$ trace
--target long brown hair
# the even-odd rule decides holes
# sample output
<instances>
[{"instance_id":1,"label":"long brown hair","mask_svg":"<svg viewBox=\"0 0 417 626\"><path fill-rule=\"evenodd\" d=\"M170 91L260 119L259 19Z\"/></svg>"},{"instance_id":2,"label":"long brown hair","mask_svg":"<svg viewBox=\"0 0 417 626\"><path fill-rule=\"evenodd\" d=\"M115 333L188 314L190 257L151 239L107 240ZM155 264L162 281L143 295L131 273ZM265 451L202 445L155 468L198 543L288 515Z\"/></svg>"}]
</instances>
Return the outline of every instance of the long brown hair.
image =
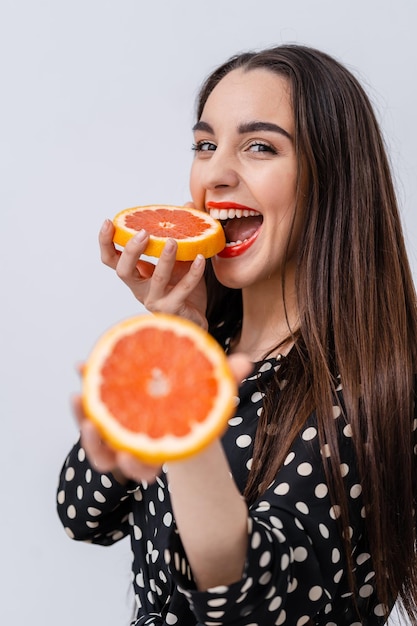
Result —
<instances>
[{"instance_id":1,"label":"long brown hair","mask_svg":"<svg viewBox=\"0 0 417 626\"><path fill-rule=\"evenodd\" d=\"M287 45L256 52L243 53L232 58L211 74L201 89L197 111L199 119L210 92L228 72L238 68L248 71L261 67L287 78L291 89L299 179L307 173L309 184L304 206L306 218L298 251L297 288L300 323L296 333L296 346L286 373L286 392L279 395L273 386L267 394L256 437L253 462L245 494L252 503L273 480L295 437L310 413L316 411L321 439L328 444L331 454L325 467L333 500L341 507L342 530L348 531L349 519L347 499L341 475L336 427L332 415L337 386L342 380L344 412L352 428L361 480L367 527L380 601L388 607L398 595L411 619L417 619L417 565L415 555L416 531L414 513L417 474L413 427L414 387L417 362L417 319L414 287L405 247L392 177L381 133L368 96L352 73L332 57L318 50L296 45ZM221 320L237 327L243 315L241 293L219 284L210 265L206 273L209 296L208 316L210 330ZM348 532L343 532L346 555L351 568L350 583L355 586Z\"/></svg>"}]
</instances>

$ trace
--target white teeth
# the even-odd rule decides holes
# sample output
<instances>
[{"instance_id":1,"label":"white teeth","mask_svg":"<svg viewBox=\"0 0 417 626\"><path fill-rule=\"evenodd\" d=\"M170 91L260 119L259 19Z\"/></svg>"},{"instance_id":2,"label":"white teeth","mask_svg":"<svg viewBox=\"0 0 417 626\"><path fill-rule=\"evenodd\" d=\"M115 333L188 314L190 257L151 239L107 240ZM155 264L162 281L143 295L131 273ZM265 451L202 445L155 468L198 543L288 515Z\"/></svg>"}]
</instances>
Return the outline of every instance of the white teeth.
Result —
<instances>
[{"instance_id":1,"label":"white teeth","mask_svg":"<svg viewBox=\"0 0 417 626\"><path fill-rule=\"evenodd\" d=\"M245 209L246 210L236 209L224 209L210 208L209 211L210 216L215 219L220 220L232 219L235 217L239 218L243 217L247 217L259 215L257 211Z\"/></svg>"},{"instance_id":2,"label":"white teeth","mask_svg":"<svg viewBox=\"0 0 417 626\"><path fill-rule=\"evenodd\" d=\"M242 240L238 240L233 242L226 243L226 246L224 247L231 247L237 245L242 244L242 243L247 241L247 239Z\"/></svg>"}]
</instances>

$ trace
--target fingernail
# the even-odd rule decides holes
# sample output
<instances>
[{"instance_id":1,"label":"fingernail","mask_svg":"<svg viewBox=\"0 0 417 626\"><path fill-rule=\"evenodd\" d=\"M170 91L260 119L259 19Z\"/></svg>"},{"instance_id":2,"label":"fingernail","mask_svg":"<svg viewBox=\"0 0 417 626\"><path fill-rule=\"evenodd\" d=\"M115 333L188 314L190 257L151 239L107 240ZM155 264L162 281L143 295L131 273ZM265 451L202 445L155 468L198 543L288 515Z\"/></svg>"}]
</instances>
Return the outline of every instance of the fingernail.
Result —
<instances>
[{"instance_id":1,"label":"fingernail","mask_svg":"<svg viewBox=\"0 0 417 626\"><path fill-rule=\"evenodd\" d=\"M134 235L134 239L133 237L135 243L139 243L143 241L146 237L147 235L145 230L144 229L141 229Z\"/></svg>"},{"instance_id":2,"label":"fingernail","mask_svg":"<svg viewBox=\"0 0 417 626\"><path fill-rule=\"evenodd\" d=\"M194 260L193 262L193 266L196 268L199 268L202 264L204 261L204 257L202 254L198 254Z\"/></svg>"},{"instance_id":3,"label":"fingernail","mask_svg":"<svg viewBox=\"0 0 417 626\"><path fill-rule=\"evenodd\" d=\"M168 239L164 247L164 252L171 254L176 248L176 241L173 239Z\"/></svg>"},{"instance_id":4,"label":"fingernail","mask_svg":"<svg viewBox=\"0 0 417 626\"><path fill-rule=\"evenodd\" d=\"M101 232L104 233L108 231L111 223L109 219L106 219L103 224L101 228Z\"/></svg>"}]
</instances>

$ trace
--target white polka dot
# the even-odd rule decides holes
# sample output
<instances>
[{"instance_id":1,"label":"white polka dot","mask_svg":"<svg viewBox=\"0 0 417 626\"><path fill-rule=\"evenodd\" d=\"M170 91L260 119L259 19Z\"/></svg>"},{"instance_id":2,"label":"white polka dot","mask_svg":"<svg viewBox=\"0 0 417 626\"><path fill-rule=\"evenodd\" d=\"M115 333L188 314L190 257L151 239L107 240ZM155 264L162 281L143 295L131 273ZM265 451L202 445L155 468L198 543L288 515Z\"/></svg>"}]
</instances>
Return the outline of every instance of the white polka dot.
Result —
<instances>
[{"instance_id":1,"label":"white polka dot","mask_svg":"<svg viewBox=\"0 0 417 626\"><path fill-rule=\"evenodd\" d=\"M332 563L334 563L334 564L339 562L341 557L340 552L337 548L333 548L332 553Z\"/></svg>"},{"instance_id":2,"label":"white polka dot","mask_svg":"<svg viewBox=\"0 0 417 626\"><path fill-rule=\"evenodd\" d=\"M272 525L276 528L281 529L283 528L283 524L281 520L278 517L274 516L270 516L269 520Z\"/></svg>"},{"instance_id":3,"label":"white polka dot","mask_svg":"<svg viewBox=\"0 0 417 626\"><path fill-rule=\"evenodd\" d=\"M259 583L262 585L268 585L272 578L272 573L268 571L267 570L264 574L263 573L259 579Z\"/></svg>"},{"instance_id":4,"label":"white polka dot","mask_svg":"<svg viewBox=\"0 0 417 626\"><path fill-rule=\"evenodd\" d=\"M313 427L308 427L302 434L302 439L306 441L309 441L313 439L317 436L317 429Z\"/></svg>"},{"instance_id":5,"label":"white polka dot","mask_svg":"<svg viewBox=\"0 0 417 626\"><path fill-rule=\"evenodd\" d=\"M290 559L288 554L283 554L281 558L281 570L283 571L287 570L288 567L290 563Z\"/></svg>"},{"instance_id":6,"label":"white polka dot","mask_svg":"<svg viewBox=\"0 0 417 626\"><path fill-rule=\"evenodd\" d=\"M344 477L349 473L349 467L346 463L342 463L340 466L340 468L341 476Z\"/></svg>"},{"instance_id":7,"label":"white polka dot","mask_svg":"<svg viewBox=\"0 0 417 626\"><path fill-rule=\"evenodd\" d=\"M350 497L354 499L360 496L362 492L362 488L360 484L356 484L354 485L353 485L350 491Z\"/></svg>"},{"instance_id":8,"label":"white polka dot","mask_svg":"<svg viewBox=\"0 0 417 626\"><path fill-rule=\"evenodd\" d=\"M325 539L329 538L330 535L329 530L323 523L320 523L319 526L319 530L321 534Z\"/></svg>"},{"instance_id":9,"label":"white polka dot","mask_svg":"<svg viewBox=\"0 0 417 626\"><path fill-rule=\"evenodd\" d=\"M254 532L251 539L251 545L252 549L256 549L260 546L261 542L261 536L259 532Z\"/></svg>"},{"instance_id":10,"label":"white polka dot","mask_svg":"<svg viewBox=\"0 0 417 626\"><path fill-rule=\"evenodd\" d=\"M153 516L157 515L156 514L155 502L151 501L149 503L149 513Z\"/></svg>"},{"instance_id":11,"label":"white polka dot","mask_svg":"<svg viewBox=\"0 0 417 626\"><path fill-rule=\"evenodd\" d=\"M57 494L57 502L62 505L65 501L65 492L66 491L62 490Z\"/></svg>"},{"instance_id":12,"label":"white polka dot","mask_svg":"<svg viewBox=\"0 0 417 626\"><path fill-rule=\"evenodd\" d=\"M270 371L268 370L272 369L272 363L269 361L265 361L261 366L258 371L261 372Z\"/></svg>"},{"instance_id":13,"label":"white polka dot","mask_svg":"<svg viewBox=\"0 0 417 626\"><path fill-rule=\"evenodd\" d=\"M244 593L248 591L253 585L253 579L252 577L248 577L243 584L241 588L241 593Z\"/></svg>"},{"instance_id":14,"label":"white polka dot","mask_svg":"<svg viewBox=\"0 0 417 626\"><path fill-rule=\"evenodd\" d=\"M103 474L102 476L101 474L100 480L103 487L107 488L111 488L113 484L109 477Z\"/></svg>"},{"instance_id":15,"label":"white polka dot","mask_svg":"<svg viewBox=\"0 0 417 626\"><path fill-rule=\"evenodd\" d=\"M323 594L323 589L318 585L313 586L308 593L308 596L312 602L316 602L320 599Z\"/></svg>"},{"instance_id":16,"label":"white polka dot","mask_svg":"<svg viewBox=\"0 0 417 626\"><path fill-rule=\"evenodd\" d=\"M303 626L309 622L310 621L310 617L308 616L301 616L296 623L296 626Z\"/></svg>"},{"instance_id":17,"label":"white polka dot","mask_svg":"<svg viewBox=\"0 0 417 626\"><path fill-rule=\"evenodd\" d=\"M68 527L64 527L66 528L64 529L67 535L72 539L74 538L74 534L72 530Z\"/></svg>"},{"instance_id":18,"label":"white polka dot","mask_svg":"<svg viewBox=\"0 0 417 626\"><path fill-rule=\"evenodd\" d=\"M84 449L81 446L78 451L78 459L81 463L82 462L85 460L86 456Z\"/></svg>"},{"instance_id":19,"label":"white polka dot","mask_svg":"<svg viewBox=\"0 0 417 626\"><path fill-rule=\"evenodd\" d=\"M236 426L240 425L243 421L243 418L238 416L236 416L228 420L229 425L232 426Z\"/></svg>"},{"instance_id":20,"label":"white polka dot","mask_svg":"<svg viewBox=\"0 0 417 626\"><path fill-rule=\"evenodd\" d=\"M290 486L288 483L284 482L279 484L275 487L274 492L277 495L286 495L289 491L290 490Z\"/></svg>"},{"instance_id":21,"label":"white polka dot","mask_svg":"<svg viewBox=\"0 0 417 626\"><path fill-rule=\"evenodd\" d=\"M67 481L72 481L75 475L75 471L73 467L68 467L65 473L65 480Z\"/></svg>"},{"instance_id":22,"label":"white polka dot","mask_svg":"<svg viewBox=\"0 0 417 626\"><path fill-rule=\"evenodd\" d=\"M219 607L225 605L227 602L228 601L224 598L216 598L208 600L207 604L212 607Z\"/></svg>"},{"instance_id":23,"label":"white polka dot","mask_svg":"<svg viewBox=\"0 0 417 626\"><path fill-rule=\"evenodd\" d=\"M270 603L268 606L268 610L271 612L273 612L277 610L281 605L282 603L282 599L280 596L276 596Z\"/></svg>"},{"instance_id":24,"label":"white polka dot","mask_svg":"<svg viewBox=\"0 0 417 626\"><path fill-rule=\"evenodd\" d=\"M236 440L236 445L241 448L245 448L251 445L252 441L252 438L248 435L240 435Z\"/></svg>"},{"instance_id":25,"label":"white polka dot","mask_svg":"<svg viewBox=\"0 0 417 626\"><path fill-rule=\"evenodd\" d=\"M179 621L178 620L177 616L172 613L168 612L165 617L166 624L170 626L175 624Z\"/></svg>"},{"instance_id":26,"label":"white polka dot","mask_svg":"<svg viewBox=\"0 0 417 626\"><path fill-rule=\"evenodd\" d=\"M285 543L286 539L286 536L279 530L275 528L273 528L272 531L275 537L278 539L279 543Z\"/></svg>"},{"instance_id":27,"label":"white polka dot","mask_svg":"<svg viewBox=\"0 0 417 626\"><path fill-rule=\"evenodd\" d=\"M327 458L331 456L330 448L328 444L323 444L325 445L321 448L321 452L322 456L326 457Z\"/></svg>"},{"instance_id":28,"label":"white polka dot","mask_svg":"<svg viewBox=\"0 0 417 626\"><path fill-rule=\"evenodd\" d=\"M302 502L297 502L295 505L298 511L302 513L307 515L309 513L309 509L306 503Z\"/></svg>"},{"instance_id":29,"label":"white polka dot","mask_svg":"<svg viewBox=\"0 0 417 626\"><path fill-rule=\"evenodd\" d=\"M271 561L271 554L269 551L265 551L261 556L259 560L259 565L264 568L268 566Z\"/></svg>"},{"instance_id":30,"label":"white polka dot","mask_svg":"<svg viewBox=\"0 0 417 626\"><path fill-rule=\"evenodd\" d=\"M315 487L315 491L314 492L316 497L321 499L322 498L326 497L328 493L328 488L326 484L324 483L320 483Z\"/></svg>"},{"instance_id":31,"label":"white polka dot","mask_svg":"<svg viewBox=\"0 0 417 626\"><path fill-rule=\"evenodd\" d=\"M378 604L375 608L374 611L375 615L381 617L385 617L388 612L388 610L386 606L382 604Z\"/></svg>"},{"instance_id":32,"label":"white polka dot","mask_svg":"<svg viewBox=\"0 0 417 626\"><path fill-rule=\"evenodd\" d=\"M282 626L282 624L285 624L286 620L286 614L285 610L282 610L279 615L278 618L275 623L275 626Z\"/></svg>"},{"instance_id":33,"label":"white polka dot","mask_svg":"<svg viewBox=\"0 0 417 626\"><path fill-rule=\"evenodd\" d=\"M259 402L264 396L264 394L260 392L256 392L252 394L251 399L252 402L255 403Z\"/></svg>"},{"instance_id":34,"label":"white polka dot","mask_svg":"<svg viewBox=\"0 0 417 626\"><path fill-rule=\"evenodd\" d=\"M372 585L368 584L367 585L363 585L359 590L359 594L362 598L366 598L372 595L372 594L374 590Z\"/></svg>"},{"instance_id":35,"label":"white polka dot","mask_svg":"<svg viewBox=\"0 0 417 626\"><path fill-rule=\"evenodd\" d=\"M77 488L77 498L80 500L82 500L84 491L82 486L80 485L78 485Z\"/></svg>"},{"instance_id":36,"label":"white polka dot","mask_svg":"<svg viewBox=\"0 0 417 626\"><path fill-rule=\"evenodd\" d=\"M297 468L297 473L301 476L307 476L311 474L313 470L312 466L309 462L305 462L300 464Z\"/></svg>"},{"instance_id":37,"label":"white polka dot","mask_svg":"<svg viewBox=\"0 0 417 626\"><path fill-rule=\"evenodd\" d=\"M247 469L250 470L252 466L253 460L252 458L248 460L246 464Z\"/></svg>"},{"instance_id":38,"label":"white polka dot","mask_svg":"<svg viewBox=\"0 0 417 626\"><path fill-rule=\"evenodd\" d=\"M359 554L356 560L356 561L358 565L362 565L366 560L370 559L370 554L368 553L363 553Z\"/></svg>"},{"instance_id":39,"label":"white polka dot","mask_svg":"<svg viewBox=\"0 0 417 626\"><path fill-rule=\"evenodd\" d=\"M97 502L102 503L106 502L106 498L104 496L100 491L96 490L95 492L94 490L94 498Z\"/></svg>"},{"instance_id":40,"label":"white polka dot","mask_svg":"<svg viewBox=\"0 0 417 626\"><path fill-rule=\"evenodd\" d=\"M163 518L163 524L167 527L169 528L171 526L173 518L171 512L166 512Z\"/></svg>"},{"instance_id":41,"label":"white polka dot","mask_svg":"<svg viewBox=\"0 0 417 626\"><path fill-rule=\"evenodd\" d=\"M341 414L341 410L339 406L333 406L332 408L333 416L334 418L338 418Z\"/></svg>"},{"instance_id":42,"label":"white polka dot","mask_svg":"<svg viewBox=\"0 0 417 626\"><path fill-rule=\"evenodd\" d=\"M87 483L90 483L92 479L92 471L89 467L89 469L87 469L85 475L85 479Z\"/></svg>"},{"instance_id":43,"label":"white polka dot","mask_svg":"<svg viewBox=\"0 0 417 626\"><path fill-rule=\"evenodd\" d=\"M288 593L292 593L297 589L298 585L298 579L294 577L293 579L289 581L287 587L287 591Z\"/></svg>"},{"instance_id":44,"label":"white polka dot","mask_svg":"<svg viewBox=\"0 0 417 626\"><path fill-rule=\"evenodd\" d=\"M90 521L86 521L86 526L91 529L93 529L98 528L99 524L99 522L95 521L96 522Z\"/></svg>"},{"instance_id":45,"label":"white polka dot","mask_svg":"<svg viewBox=\"0 0 417 626\"><path fill-rule=\"evenodd\" d=\"M308 556L308 552L306 548L302 546L300 546L294 549L294 560L297 562L302 562L306 560Z\"/></svg>"},{"instance_id":46,"label":"white polka dot","mask_svg":"<svg viewBox=\"0 0 417 626\"><path fill-rule=\"evenodd\" d=\"M74 519L76 516L76 509L74 505L69 505L67 509L67 515L70 519Z\"/></svg>"},{"instance_id":47,"label":"white polka dot","mask_svg":"<svg viewBox=\"0 0 417 626\"><path fill-rule=\"evenodd\" d=\"M285 466L291 463L295 457L295 453L294 452L290 452L287 456L284 462L284 464Z\"/></svg>"},{"instance_id":48,"label":"white polka dot","mask_svg":"<svg viewBox=\"0 0 417 626\"><path fill-rule=\"evenodd\" d=\"M335 583L339 583L343 575L343 569L340 569L334 576L334 581Z\"/></svg>"},{"instance_id":49,"label":"white polka dot","mask_svg":"<svg viewBox=\"0 0 417 626\"><path fill-rule=\"evenodd\" d=\"M97 508L93 507L88 507L87 510L88 514L94 517L98 516L101 514L101 510Z\"/></svg>"},{"instance_id":50,"label":"white polka dot","mask_svg":"<svg viewBox=\"0 0 417 626\"><path fill-rule=\"evenodd\" d=\"M136 540L140 540L142 537L142 532L140 527L136 525L134 525L133 528L134 536Z\"/></svg>"},{"instance_id":51,"label":"white polka dot","mask_svg":"<svg viewBox=\"0 0 417 626\"><path fill-rule=\"evenodd\" d=\"M271 507L271 504L267 501L263 501L259 502L256 508L257 513L258 512L262 512L269 511Z\"/></svg>"},{"instance_id":52,"label":"white polka dot","mask_svg":"<svg viewBox=\"0 0 417 626\"><path fill-rule=\"evenodd\" d=\"M337 519L340 517L341 513L341 509L339 505L335 505L330 508L329 514L332 519Z\"/></svg>"},{"instance_id":53,"label":"white polka dot","mask_svg":"<svg viewBox=\"0 0 417 626\"><path fill-rule=\"evenodd\" d=\"M116 542L123 538L124 536L123 532L120 530L116 530L118 531L113 532L111 536L112 536L112 540Z\"/></svg>"},{"instance_id":54,"label":"white polka dot","mask_svg":"<svg viewBox=\"0 0 417 626\"><path fill-rule=\"evenodd\" d=\"M348 424L344 427L343 432L345 436L346 437L351 438L353 435L352 426L349 424Z\"/></svg>"}]
</instances>

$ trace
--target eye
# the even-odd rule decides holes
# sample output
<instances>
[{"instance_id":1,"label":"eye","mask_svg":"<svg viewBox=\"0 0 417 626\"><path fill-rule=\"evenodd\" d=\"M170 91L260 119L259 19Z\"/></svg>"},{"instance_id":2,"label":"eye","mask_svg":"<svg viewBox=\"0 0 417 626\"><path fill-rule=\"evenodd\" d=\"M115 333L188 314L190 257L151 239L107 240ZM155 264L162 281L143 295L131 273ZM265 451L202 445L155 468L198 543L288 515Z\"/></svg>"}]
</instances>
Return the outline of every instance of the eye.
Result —
<instances>
[{"instance_id":1,"label":"eye","mask_svg":"<svg viewBox=\"0 0 417 626\"><path fill-rule=\"evenodd\" d=\"M192 150L196 152L200 152L215 151L216 149L216 145L212 142L206 140L202 140L192 145Z\"/></svg>"},{"instance_id":2,"label":"eye","mask_svg":"<svg viewBox=\"0 0 417 626\"><path fill-rule=\"evenodd\" d=\"M257 153L264 152L273 154L277 154L277 150L271 145L267 143L258 141L255 141L250 143L247 149L248 151Z\"/></svg>"}]
</instances>

